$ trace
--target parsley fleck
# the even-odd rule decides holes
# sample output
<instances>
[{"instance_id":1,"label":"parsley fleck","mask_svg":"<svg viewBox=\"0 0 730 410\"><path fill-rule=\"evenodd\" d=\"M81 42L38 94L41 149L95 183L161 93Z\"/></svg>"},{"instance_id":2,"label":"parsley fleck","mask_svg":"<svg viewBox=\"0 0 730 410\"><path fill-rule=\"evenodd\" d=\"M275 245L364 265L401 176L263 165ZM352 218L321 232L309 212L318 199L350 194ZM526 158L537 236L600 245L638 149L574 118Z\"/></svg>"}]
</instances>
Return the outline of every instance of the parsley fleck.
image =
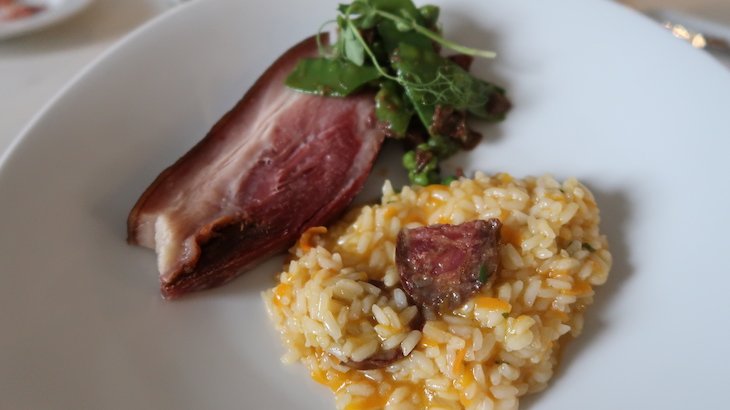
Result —
<instances>
[{"instance_id":1,"label":"parsley fleck","mask_svg":"<svg viewBox=\"0 0 730 410\"><path fill-rule=\"evenodd\" d=\"M485 264L480 267L479 274L479 280L482 284L486 283L490 275Z\"/></svg>"}]
</instances>

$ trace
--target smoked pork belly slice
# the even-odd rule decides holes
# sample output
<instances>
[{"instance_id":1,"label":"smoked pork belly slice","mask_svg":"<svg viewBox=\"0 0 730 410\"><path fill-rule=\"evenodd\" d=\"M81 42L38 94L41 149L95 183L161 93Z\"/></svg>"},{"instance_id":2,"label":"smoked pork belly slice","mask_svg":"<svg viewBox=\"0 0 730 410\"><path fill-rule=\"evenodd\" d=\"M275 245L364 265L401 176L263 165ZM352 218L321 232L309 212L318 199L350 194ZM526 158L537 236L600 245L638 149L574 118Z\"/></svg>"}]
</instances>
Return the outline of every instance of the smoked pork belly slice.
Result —
<instances>
[{"instance_id":1,"label":"smoked pork belly slice","mask_svg":"<svg viewBox=\"0 0 730 410\"><path fill-rule=\"evenodd\" d=\"M224 115L202 140L174 164L163 171L142 195L130 213L128 220L128 242L156 250L162 295L166 298L174 298L190 292L222 285L267 258L288 248L308 228L327 224L342 213L362 187L382 144L384 136L375 119L373 94L364 93L345 98L328 98L297 93L285 87L284 81L299 59L316 55L317 45L313 36L291 48L268 69L230 112Z\"/></svg>"}]
</instances>

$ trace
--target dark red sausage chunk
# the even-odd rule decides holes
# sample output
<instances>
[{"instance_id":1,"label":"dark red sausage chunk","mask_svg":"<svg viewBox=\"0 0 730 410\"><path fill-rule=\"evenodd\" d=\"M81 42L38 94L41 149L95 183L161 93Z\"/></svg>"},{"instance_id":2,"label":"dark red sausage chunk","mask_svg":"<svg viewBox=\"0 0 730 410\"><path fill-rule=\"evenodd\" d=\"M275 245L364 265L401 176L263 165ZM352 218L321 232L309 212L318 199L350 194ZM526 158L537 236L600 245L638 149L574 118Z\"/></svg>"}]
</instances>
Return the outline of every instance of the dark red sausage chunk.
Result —
<instances>
[{"instance_id":1,"label":"dark red sausage chunk","mask_svg":"<svg viewBox=\"0 0 730 410\"><path fill-rule=\"evenodd\" d=\"M460 306L476 293L497 274L500 268L499 249L501 222L497 219L471 221L457 225L434 225L410 229L404 229L399 233L396 249L396 259L404 291L421 307L438 311L451 310Z\"/></svg>"}]
</instances>

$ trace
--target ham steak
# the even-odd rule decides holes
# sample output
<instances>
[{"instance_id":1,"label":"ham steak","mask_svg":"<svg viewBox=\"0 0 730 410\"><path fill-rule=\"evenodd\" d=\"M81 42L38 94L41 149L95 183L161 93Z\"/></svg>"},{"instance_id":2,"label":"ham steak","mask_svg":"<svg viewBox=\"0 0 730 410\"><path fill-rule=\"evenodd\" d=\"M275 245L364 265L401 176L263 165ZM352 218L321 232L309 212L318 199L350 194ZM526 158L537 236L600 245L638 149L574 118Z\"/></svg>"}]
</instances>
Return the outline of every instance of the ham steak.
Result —
<instances>
[{"instance_id":1,"label":"ham steak","mask_svg":"<svg viewBox=\"0 0 730 410\"><path fill-rule=\"evenodd\" d=\"M222 117L202 140L174 164L162 172L140 197L128 217L128 242L156 250L163 297L174 298L190 292L222 285L271 255L285 250L308 228L329 223L343 211L362 187L385 137L375 119L373 94L363 93L343 99L305 95L286 88L284 81L299 59L316 55L317 47L315 38L309 38L287 51L263 74L233 109Z\"/></svg>"}]
</instances>

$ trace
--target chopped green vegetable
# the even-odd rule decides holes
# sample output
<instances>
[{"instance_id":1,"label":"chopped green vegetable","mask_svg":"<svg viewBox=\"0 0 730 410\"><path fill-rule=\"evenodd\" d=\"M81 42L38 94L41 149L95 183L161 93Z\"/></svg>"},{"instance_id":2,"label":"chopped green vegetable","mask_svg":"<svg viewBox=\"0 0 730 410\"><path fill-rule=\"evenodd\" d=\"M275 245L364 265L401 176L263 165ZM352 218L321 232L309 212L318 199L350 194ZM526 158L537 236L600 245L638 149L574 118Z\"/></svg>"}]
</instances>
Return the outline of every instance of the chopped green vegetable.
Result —
<instances>
[{"instance_id":1,"label":"chopped green vegetable","mask_svg":"<svg viewBox=\"0 0 730 410\"><path fill-rule=\"evenodd\" d=\"M298 91L317 95L343 97L352 93L371 81L376 80L380 74L371 66L358 66L348 61L340 60L333 60L321 57L319 58L309 58L300 60L295 69L286 80L286 85Z\"/></svg>"},{"instance_id":2,"label":"chopped green vegetable","mask_svg":"<svg viewBox=\"0 0 730 410\"><path fill-rule=\"evenodd\" d=\"M480 267L479 276L479 281L483 284L485 284L489 278L490 274L485 264Z\"/></svg>"},{"instance_id":3,"label":"chopped green vegetable","mask_svg":"<svg viewBox=\"0 0 730 410\"><path fill-rule=\"evenodd\" d=\"M505 312L502 313L503 318L505 318L505 319L509 317L509 313Z\"/></svg>"},{"instance_id":4,"label":"chopped green vegetable","mask_svg":"<svg viewBox=\"0 0 730 410\"><path fill-rule=\"evenodd\" d=\"M412 150L407 152L406 152L403 157L402 162L405 169L409 171L415 170L417 168L416 157L416 152Z\"/></svg>"},{"instance_id":5,"label":"chopped green vegetable","mask_svg":"<svg viewBox=\"0 0 730 410\"><path fill-rule=\"evenodd\" d=\"M441 182L442 185L447 185L447 186L451 184L451 183L459 179L457 177L452 175L453 176L448 176L443 178Z\"/></svg>"},{"instance_id":6,"label":"chopped green vegetable","mask_svg":"<svg viewBox=\"0 0 730 410\"><path fill-rule=\"evenodd\" d=\"M440 158L447 158L456 153L459 148L457 143L453 139L438 135L434 135L429 138L427 143L428 149Z\"/></svg>"},{"instance_id":7,"label":"chopped green vegetable","mask_svg":"<svg viewBox=\"0 0 730 410\"><path fill-rule=\"evenodd\" d=\"M589 243L584 243L586 242L582 243L582 249L586 250L590 252L595 252L596 250L596 249L592 247Z\"/></svg>"},{"instance_id":8,"label":"chopped green vegetable","mask_svg":"<svg viewBox=\"0 0 730 410\"><path fill-rule=\"evenodd\" d=\"M510 106L501 88L472 76L466 69L450 59L440 55L437 51L441 46L469 56L492 58L495 53L464 46L443 38L438 27L439 7L431 5L416 7L412 0L355 0L350 3L339 5L336 20L339 36L332 46L321 45L319 35L320 58L301 59L286 81L287 86L302 92L326 96L344 97L364 87L377 88L376 100L376 117L386 127L388 136L422 144L404 154L403 162L412 183L423 185L442 182L439 163L461 149L470 147L478 141L479 135L469 129L466 123L467 113L488 120L501 120Z\"/></svg>"},{"instance_id":9,"label":"chopped green vegetable","mask_svg":"<svg viewBox=\"0 0 730 410\"><path fill-rule=\"evenodd\" d=\"M405 136L407 130L413 113L413 111L408 100L404 98L403 91L397 83L387 80L382 82L380 90L375 96L376 106L376 116L378 120L384 123L392 136L400 138Z\"/></svg>"}]
</instances>

